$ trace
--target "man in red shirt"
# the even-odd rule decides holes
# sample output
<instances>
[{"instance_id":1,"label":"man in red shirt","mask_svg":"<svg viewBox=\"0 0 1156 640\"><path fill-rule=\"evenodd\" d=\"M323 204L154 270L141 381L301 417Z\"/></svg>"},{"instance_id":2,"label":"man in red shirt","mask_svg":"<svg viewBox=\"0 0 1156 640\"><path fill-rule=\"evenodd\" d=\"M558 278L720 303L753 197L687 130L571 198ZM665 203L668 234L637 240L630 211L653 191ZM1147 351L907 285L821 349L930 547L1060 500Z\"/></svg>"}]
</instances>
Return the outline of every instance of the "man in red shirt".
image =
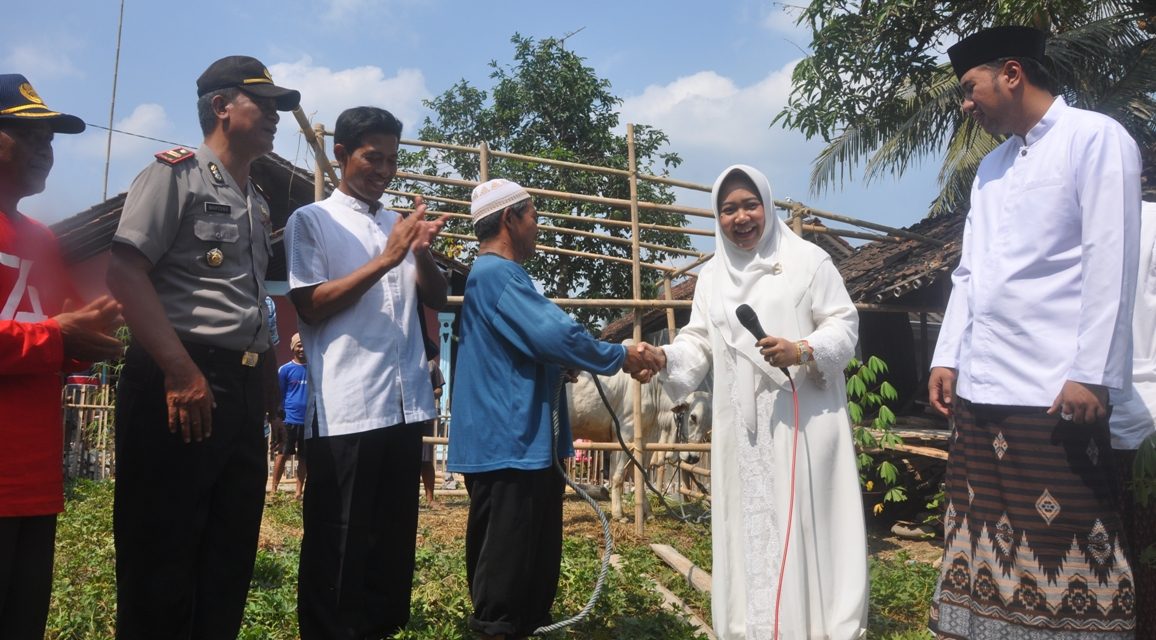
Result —
<instances>
[{"instance_id":1,"label":"man in red shirt","mask_svg":"<svg viewBox=\"0 0 1156 640\"><path fill-rule=\"evenodd\" d=\"M75 296L65 274L54 236L45 226L17 212L20 199L41 192L53 163L52 141L54 133L79 133L86 127L81 119L49 110L24 77L18 74L0 74L0 405L5 413L0 420L0 638L11 640L43 639L50 597L56 518L63 508L61 390L62 372L82 368L85 362L118 357L122 344L111 334L119 320L120 305L106 296L73 311Z\"/></svg>"}]
</instances>

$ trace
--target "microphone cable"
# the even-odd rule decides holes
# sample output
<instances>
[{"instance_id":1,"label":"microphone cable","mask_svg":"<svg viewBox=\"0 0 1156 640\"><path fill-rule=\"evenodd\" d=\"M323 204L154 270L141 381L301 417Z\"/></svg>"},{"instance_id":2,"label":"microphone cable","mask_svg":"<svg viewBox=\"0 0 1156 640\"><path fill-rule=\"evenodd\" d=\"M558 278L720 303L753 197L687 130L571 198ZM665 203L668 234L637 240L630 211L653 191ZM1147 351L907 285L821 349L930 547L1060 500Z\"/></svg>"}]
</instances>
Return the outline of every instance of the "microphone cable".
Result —
<instances>
[{"instance_id":1,"label":"microphone cable","mask_svg":"<svg viewBox=\"0 0 1156 640\"><path fill-rule=\"evenodd\" d=\"M551 410L553 453L554 465L566 484L588 503L594 510L600 522L603 535L604 547L599 571L593 591L585 606L573 617L535 629L532 635L541 635L576 624L588 616L601 596L610 567L610 558L614 551L613 539L608 518L595 499L570 478L557 454L558 440L560 436L560 415L563 389L567 378L563 375L558 381L555 388ZM607 407L617 426L617 418L607 402ZM598 377L594 376L596 383Z\"/></svg>"},{"instance_id":2,"label":"microphone cable","mask_svg":"<svg viewBox=\"0 0 1156 640\"><path fill-rule=\"evenodd\" d=\"M798 392L792 376L787 371L787 377L791 387L794 414L793 418L794 428L791 457L790 472L791 474L787 526L784 542L774 606L774 632L772 638L776 640L780 639L779 630L779 617L782 592L793 523L793 513L795 504L797 448L799 437L799 417Z\"/></svg>"},{"instance_id":3,"label":"microphone cable","mask_svg":"<svg viewBox=\"0 0 1156 640\"><path fill-rule=\"evenodd\" d=\"M654 486L646 469L634 455L631 448L625 441L622 436L621 424L596 374L591 373L592 379L603 403L610 414L614 425L614 433L622 451L629 458L626 470L630 470L628 465L632 464L642 471L642 475L645 487L636 490L635 495L642 497L637 499L645 499L645 489L649 489L659 500L669 516L684 523L697 524L702 524L703 520L701 516L697 518L677 513L671 508L667 501L664 493ZM640 427L636 424L636 429Z\"/></svg>"},{"instance_id":4,"label":"microphone cable","mask_svg":"<svg viewBox=\"0 0 1156 640\"><path fill-rule=\"evenodd\" d=\"M569 487L593 508L600 522L603 535L604 547L599 571L593 591L585 606L573 617L535 629L533 635L540 635L561 629L576 624L588 616L601 596L610 567L610 558L613 553L613 539L608 518L595 499L570 478L557 454L557 447L560 434L560 415L563 390L566 380L565 375L559 379L554 391L551 414L554 458L554 466ZM622 448L632 463L642 469L645 483L655 494L662 498L661 494L651 483L643 467L633 455L623 440L621 434L621 424L596 374L590 373L599 395L612 419L615 433ZM663 498L662 503L670 515L684 522L688 522L690 518L683 518L674 513ZM641 492L645 499L645 488Z\"/></svg>"}]
</instances>

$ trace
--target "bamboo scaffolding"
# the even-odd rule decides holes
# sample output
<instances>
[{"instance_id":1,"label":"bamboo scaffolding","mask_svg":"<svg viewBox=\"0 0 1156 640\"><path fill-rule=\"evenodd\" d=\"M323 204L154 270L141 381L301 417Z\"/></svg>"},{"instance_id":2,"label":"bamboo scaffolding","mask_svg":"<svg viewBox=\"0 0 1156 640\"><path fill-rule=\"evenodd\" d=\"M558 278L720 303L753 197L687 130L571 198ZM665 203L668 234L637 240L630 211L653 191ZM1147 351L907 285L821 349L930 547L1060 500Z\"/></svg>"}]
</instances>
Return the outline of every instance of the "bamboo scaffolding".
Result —
<instances>
[{"instance_id":1,"label":"bamboo scaffolding","mask_svg":"<svg viewBox=\"0 0 1156 640\"><path fill-rule=\"evenodd\" d=\"M635 300L641 299L641 256L639 219L638 184L634 127L633 123L627 123L627 140L629 181L632 252L632 293ZM635 425L642 425L642 404L641 383L637 379L632 383L633 420ZM643 310L636 306L633 310L633 339L635 344L642 343ZM645 501L638 498L635 502L635 531L640 535L644 535ZM644 471L640 465L635 465L634 472L636 495L642 494L645 478ZM638 427L635 431L635 449L645 452L642 429Z\"/></svg>"},{"instance_id":2,"label":"bamboo scaffolding","mask_svg":"<svg viewBox=\"0 0 1156 640\"><path fill-rule=\"evenodd\" d=\"M529 194L548 198L568 201L583 202L627 208L631 206L631 201L618 198L611 198L603 196L595 196L528 187L524 187ZM398 171L395 177L403 179L428 182L472 189L478 182L454 178ZM635 205L640 208L709 218L713 219L713 213L708 210L699 208L638 201Z\"/></svg>"},{"instance_id":3,"label":"bamboo scaffolding","mask_svg":"<svg viewBox=\"0 0 1156 640\"><path fill-rule=\"evenodd\" d=\"M335 187L339 182L334 168L327 158L321 138L324 134L324 127L318 123L316 130L299 106L292 112L307 142L313 150L318 167L331 181Z\"/></svg>"},{"instance_id":4,"label":"bamboo scaffolding","mask_svg":"<svg viewBox=\"0 0 1156 640\"><path fill-rule=\"evenodd\" d=\"M633 264L631 259L614 256L609 256L574 250L562 249L539 244L535 246L538 251L559 255L564 255L594 259L626 264ZM443 237L447 237L472 242L477 242L474 236L443 231L439 235ZM643 267L665 272L670 272L676 270L671 266L648 263L642 263Z\"/></svg>"},{"instance_id":5,"label":"bamboo scaffolding","mask_svg":"<svg viewBox=\"0 0 1156 640\"><path fill-rule=\"evenodd\" d=\"M609 235L548 225L539 225L539 233L555 233L566 235L598 239L614 244L624 245L631 244L633 240ZM651 242L639 242L641 247L657 251L662 251L687 256L701 257L705 254L695 250L678 248Z\"/></svg>"},{"instance_id":6,"label":"bamboo scaffolding","mask_svg":"<svg viewBox=\"0 0 1156 640\"><path fill-rule=\"evenodd\" d=\"M674 270L671 274L674 277L680 276L690 272L689 271L702 265L715 255L711 252L710 254L706 254L689 264Z\"/></svg>"},{"instance_id":7,"label":"bamboo scaffolding","mask_svg":"<svg viewBox=\"0 0 1156 640\"><path fill-rule=\"evenodd\" d=\"M491 150L485 142L476 147L407 139L401 139L401 144L420 147L449 150L479 155L482 181L488 180L489 157L498 157L536 164L541 164L610 175L633 176L635 181L641 180L709 193L712 187L668 177L637 173L636 168L625 170ZM888 235L943 246L946 242L920 234L876 223L813 208L797 201L773 200L774 206L785 210L880 231ZM632 206L630 201L603 197L527 188L531 194L566 200L591 202L626 207ZM713 212L707 209L641 201L635 200L634 205L641 208L708 218L713 218ZM399 171L396 177L473 188L477 183L469 181ZM847 230L830 230L826 231L815 231L838 235L858 233ZM853 237L875 240L884 238L870 235L847 235ZM297 117L300 123L304 118L303 114Z\"/></svg>"},{"instance_id":8,"label":"bamboo scaffolding","mask_svg":"<svg viewBox=\"0 0 1156 640\"><path fill-rule=\"evenodd\" d=\"M799 210L805 215L809 215L825 219L833 220L880 231L896 236L928 243L938 246L945 246L947 242L924 235L875 223L812 208L800 203L775 201L775 205L791 210Z\"/></svg>"},{"instance_id":9,"label":"bamboo scaffolding","mask_svg":"<svg viewBox=\"0 0 1156 640\"><path fill-rule=\"evenodd\" d=\"M537 215L553 219L565 220L594 225L622 228L631 228L631 222L604 218L598 218L548 212L539 210ZM640 229L711 237L715 235L713 231L708 230L640 222ZM469 203L463 201L394 190L386 190L385 193L398 196L411 198L419 194L428 201L459 205L468 209ZM438 211L437 213L449 215L453 219L471 220L469 214L450 211ZM413 208L397 207L390 207L397 211L404 212L412 212ZM871 235L872 238L883 237Z\"/></svg>"},{"instance_id":10,"label":"bamboo scaffolding","mask_svg":"<svg viewBox=\"0 0 1156 640\"><path fill-rule=\"evenodd\" d=\"M490 151L492 157L510 159L535 164L539 164L608 175L614 175L628 177L632 174L626 170L603 167L553 159L536 157L500 151Z\"/></svg>"},{"instance_id":11,"label":"bamboo scaffolding","mask_svg":"<svg viewBox=\"0 0 1156 640\"><path fill-rule=\"evenodd\" d=\"M550 301L564 308L602 307L627 309L637 306L643 308L691 308L692 300L674 300L670 301L645 299L638 300L622 299L589 299L567 298L549 298ZM446 305L450 307L461 306L463 302L463 296L447 296Z\"/></svg>"},{"instance_id":12,"label":"bamboo scaffolding","mask_svg":"<svg viewBox=\"0 0 1156 640\"><path fill-rule=\"evenodd\" d=\"M469 190L490 178L492 161L499 159L627 178L629 199L526 187L533 196L570 202L592 204L629 211L630 221L540 211L538 215L551 220L630 230L629 238L620 238L593 230L574 229L553 225L541 226L542 231L560 236L588 238L631 247L631 258L624 258L537 244L536 250L544 253L608 261L631 266L631 299L552 299L554 303L567 308L592 307L632 309L633 313L633 339L640 342L644 309L665 309L669 336L675 335L674 309L690 308L692 300L673 300L673 281L706 263L714 254L641 241L642 230L714 237L714 230L643 222L641 212L662 212L714 220L713 211L697 207L641 201L638 195L639 181L702 192L711 192L711 187L669 177L639 173L638 169L633 124L628 123L626 139L628 155L626 169L603 167L561 160L529 156L491 149L485 142L472 146L404 139L399 142L410 146L478 156L479 181L399 171L395 177L420 183L453 186ZM895 242L910 239L943 246L943 241L903 230L811 208L801 203L775 200L772 205L790 212L789 223L797 233L819 233L874 241ZM337 185L336 173L326 157L323 144L324 126L311 127L299 108L294 114L317 159L316 189L324 189L324 175ZM710 444L684 444L645 445L639 432L629 447L636 452L710 451ZM679 267L643 262L640 254L643 248L694 258L689 264ZM642 299L642 269L663 272L661 300ZM859 310L916 313L925 313L933 309L857 303ZM833 228L803 221L810 216L857 226L884 234ZM444 196L422 194L426 201L467 209L470 202ZM636 422L641 423L641 386L635 382L632 389ZM618 449L617 443L584 443L574 448L593 450ZM475 243L477 239L469 234L442 232L443 237ZM636 501L636 531L643 535L642 501ZM450 210L449 218L469 221L469 214ZM683 470L700 473L708 470L681 462ZM398 197L412 197L416 194L390 189L385 192ZM449 440L445 438L424 438L427 443L445 445ZM635 487L643 486L642 470L635 469ZM447 303L452 306L461 306L462 296L451 296ZM702 497L699 492L682 488L680 493Z\"/></svg>"},{"instance_id":13,"label":"bamboo scaffolding","mask_svg":"<svg viewBox=\"0 0 1156 640\"><path fill-rule=\"evenodd\" d=\"M623 245L628 245L632 244L632 239L550 225L539 225L539 232L590 238L601 240L612 244ZM657 243L647 242L640 242L642 247L656 251L662 251L685 256L701 257L706 254L696 250L679 248ZM455 234L455 237L463 237L471 241L476 241L476 237L468 234ZM458 214L450 213L450 218L469 218L468 214ZM412 213L413 209L403 209L399 208L395 210ZM440 233L448 237L451 232Z\"/></svg>"}]
</instances>

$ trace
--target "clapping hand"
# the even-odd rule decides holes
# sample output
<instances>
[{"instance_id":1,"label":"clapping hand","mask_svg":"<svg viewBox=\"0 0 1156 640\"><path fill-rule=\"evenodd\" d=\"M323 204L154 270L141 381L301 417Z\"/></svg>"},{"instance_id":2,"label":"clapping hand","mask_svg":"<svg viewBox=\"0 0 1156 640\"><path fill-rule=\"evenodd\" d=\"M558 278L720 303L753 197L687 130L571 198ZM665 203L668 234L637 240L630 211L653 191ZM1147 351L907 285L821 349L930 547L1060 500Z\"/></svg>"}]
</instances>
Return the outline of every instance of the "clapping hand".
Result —
<instances>
[{"instance_id":1,"label":"clapping hand","mask_svg":"<svg viewBox=\"0 0 1156 640\"><path fill-rule=\"evenodd\" d=\"M449 214L443 214L432 220L427 220L427 206L422 196L418 195L414 197L414 212L407 217L407 222L411 218L417 218L414 222L416 228L413 241L410 245L411 251L416 252L429 249L434 239L441 231L449 220Z\"/></svg>"},{"instance_id":2,"label":"clapping hand","mask_svg":"<svg viewBox=\"0 0 1156 640\"><path fill-rule=\"evenodd\" d=\"M414 211L396 223L390 232L383 255L389 268L401 263L407 253L428 250L449 219L449 214L444 214L433 220L427 220L427 206L421 196L415 196Z\"/></svg>"}]
</instances>

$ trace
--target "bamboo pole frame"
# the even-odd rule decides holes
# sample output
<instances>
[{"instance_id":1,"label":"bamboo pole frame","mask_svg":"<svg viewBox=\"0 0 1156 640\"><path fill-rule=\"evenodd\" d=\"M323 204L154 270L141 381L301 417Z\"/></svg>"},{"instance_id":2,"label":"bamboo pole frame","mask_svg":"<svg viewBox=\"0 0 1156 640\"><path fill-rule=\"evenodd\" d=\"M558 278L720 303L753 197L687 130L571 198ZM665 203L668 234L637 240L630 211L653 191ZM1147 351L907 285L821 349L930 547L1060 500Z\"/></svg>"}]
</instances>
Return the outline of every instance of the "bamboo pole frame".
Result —
<instances>
[{"instance_id":1,"label":"bamboo pole frame","mask_svg":"<svg viewBox=\"0 0 1156 640\"><path fill-rule=\"evenodd\" d=\"M613 244L624 245L632 245L632 239L624 238L591 232L550 225L539 225L539 232L552 233L597 239ZM679 248L651 242L640 242L641 247L658 251L664 251L680 255L698 258L708 254L699 251ZM476 242L476 237L468 234L456 234L452 237ZM449 213L450 217L458 219L468 218L468 214L459 214ZM414 209L400 208L394 210L412 212ZM453 232L438 235L447 235Z\"/></svg>"},{"instance_id":2,"label":"bamboo pole frame","mask_svg":"<svg viewBox=\"0 0 1156 640\"><path fill-rule=\"evenodd\" d=\"M597 254L575 250L561 249L545 245L537 244L536 249L541 252L562 255L602 260L625 264L632 264L632 260L627 258ZM441 236L473 242L477 239L473 236L442 231L439 235ZM673 271L674 267L650 263L641 263L644 267L660 271L667 272Z\"/></svg>"},{"instance_id":3,"label":"bamboo pole frame","mask_svg":"<svg viewBox=\"0 0 1156 640\"><path fill-rule=\"evenodd\" d=\"M702 208L641 201L638 196L639 180L700 192L711 192L711 187L668 177L641 173L638 170L633 123L627 123L627 169L604 167L491 150L486 142L471 146L402 139L401 144L417 147L478 155L479 182L399 171L395 177L422 183L440 184L471 189L490 178L490 166L494 158L623 177L628 181L630 199L561 192L547 189L526 188L531 195L570 202L596 204L630 211L630 221L539 211L542 216L555 220L630 229L630 239L552 225L542 227L548 233L597 239L617 244L631 244L631 259L538 245L537 251L583 258L604 260L631 265L632 300L582 299L552 299L562 307L596 307L633 309L633 340L640 343L644 308L665 308L668 330L672 339L676 331L674 309L691 307L692 301L672 299L673 279L688 274L708 261L714 255L640 240L642 229L714 237L714 231L643 222L640 215L643 210L664 212L713 219L713 211ZM913 240L943 246L943 241L911 232L811 208L801 203L775 200L772 205L790 212L789 222L796 233L820 233L861 239L894 242ZM338 182L336 173L325 154L323 139L326 132L320 124L311 126L301 110L297 109L294 114L316 157L315 189L319 200L327 177L335 186ZM641 248L667 252L694 258L689 264L679 267L641 262ZM662 272L663 293L659 300L641 298L641 272L643 268ZM709 451L710 445L646 445L638 432L630 447L638 452L657 451ZM884 235L828 227L804 222L805 215L832 220L880 232ZM866 304L856 304L859 310L916 313L926 313L929 309ZM632 389L636 424L641 422L641 385L635 382ZM466 208L470 203L452 198L422 195L426 200ZM640 498L635 505L636 532L644 534L643 503ZM472 235L443 232L443 236L469 242L477 241ZM617 443L586 443L582 449L618 448ZM635 468L635 487L643 487L643 470ZM416 194L390 189L385 192L398 197L411 197ZM470 219L466 213L448 212L453 219ZM450 296L449 305L461 305L461 296ZM446 444L446 438L425 438L430 442Z\"/></svg>"},{"instance_id":4,"label":"bamboo pole frame","mask_svg":"<svg viewBox=\"0 0 1156 640\"><path fill-rule=\"evenodd\" d=\"M641 299L640 232L639 223L639 205L637 195L638 179L637 175L634 127L633 123L627 123L627 140L630 200L630 211L632 226L632 290L635 301ZM644 535L645 506L644 471L640 465L634 466L635 505L635 528L638 535ZM641 383L636 380L632 383L633 417L634 425L642 425L642 404ZM633 338L634 344L640 344L642 340L641 332L643 321L642 308L634 307ZM635 446L637 451L644 451L642 428L635 428Z\"/></svg>"},{"instance_id":5,"label":"bamboo pole frame","mask_svg":"<svg viewBox=\"0 0 1156 640\"><path fill-rule=\"evenodd\" d=\"M631 222L604 218L600 218L548 212L539 210L538 216L554 219L572 221L585 224L621 228L631 228ZM640 229L704 236L709 237L714 237L714 232L710 230L674 226L640 222ZM468 209L470 203L454 199L421 194L423 198L430 202L438 202L459 206ZM470 220L469 214L450 211L438 211L455 219ZM417 194L403 191L386 189L384 193L401 197L411 198ZM402 212L412 212L413 208L396 206L390 208ZM881 238L886 237L870 234L860 234L854 237ZM826 232L826 227L814 226L816 232ZM564 228L558 230L573 231Z\"/></svg>"}]
</instances>

